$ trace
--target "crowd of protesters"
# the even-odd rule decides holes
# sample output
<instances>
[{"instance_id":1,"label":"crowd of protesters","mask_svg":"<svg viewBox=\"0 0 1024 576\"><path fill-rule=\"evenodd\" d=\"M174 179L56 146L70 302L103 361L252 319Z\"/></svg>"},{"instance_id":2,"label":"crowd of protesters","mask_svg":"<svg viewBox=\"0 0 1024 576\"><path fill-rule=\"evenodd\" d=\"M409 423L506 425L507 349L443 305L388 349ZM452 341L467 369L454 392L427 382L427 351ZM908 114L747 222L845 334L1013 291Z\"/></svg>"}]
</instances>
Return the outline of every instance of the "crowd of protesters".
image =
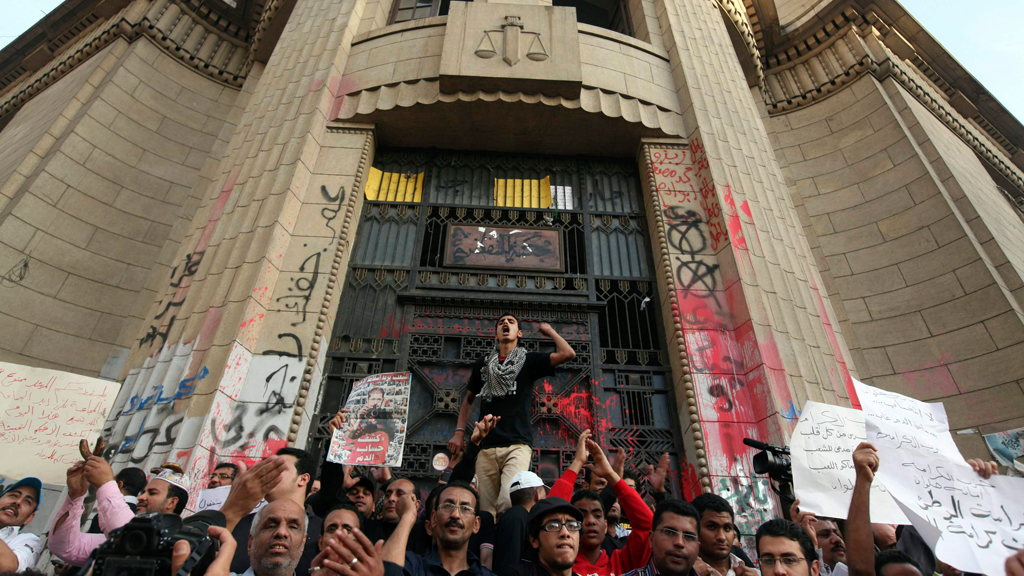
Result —
<instances>
[{"instance_id":1,"label":"crowd of protesters","mask_svg":"<svg viewBox=\"0 0 1024 576\"><path fill-rule=\"evenodd\" d=\"M317 461L305 450L288 447L250 467L228 461L215 466L206 487L230 486L230 492L206 533L220 543L218 552L202 572L211 576L651 576L955 576L960 572L938 561L913 527L871 523L869 493L880 461L873 445L863 443L851 454L856 480L846 520L819 518L793 504L787 516L762 522L753 538L753 559L742 548L736 518L752 511L735 509L721 496L704 492L689 502L672 497L667 489L669 454L643 472L652 491L650 503L636 490L640 471L627 471L625 454L618 450L611 459L586 430L579 435L572 464L550 486L529 466L532 440L528 418L534 380L551 374L554 367L576 355L552 327L542 323L539 331L555 340L556 353L528 353L516 346L522 333L516 317L505 314L496 325L496 352L476 364L455 437L449 445L455 465L429 491L398 471L373 467L364 475L345 465ZM189 479L179 466L170 463L147 472L133 467L115 472L103 457L91 456L67 469L67 489L43 537L20 530L33 519L43 494L40 480L27 477L7 487L0 496L0 574L34 574L42 551L48 548L56 574L88 574L104 545L119 538L119 530L140 514L183 515L189 499ZM169 575L189 562L190 543L183 539L172 544ZM1006 560L1006 576L1024 576L1024 550ZM995 463L970 460L971 467L985 479L997 472ZM471 426L468 414L477 394L483 398L482 418ZM91 521L83 517L89 489L94 490L96 515ZM347 416L342 410L331 422L332 431L343 427Z\"/></svg>"}]
</instances>

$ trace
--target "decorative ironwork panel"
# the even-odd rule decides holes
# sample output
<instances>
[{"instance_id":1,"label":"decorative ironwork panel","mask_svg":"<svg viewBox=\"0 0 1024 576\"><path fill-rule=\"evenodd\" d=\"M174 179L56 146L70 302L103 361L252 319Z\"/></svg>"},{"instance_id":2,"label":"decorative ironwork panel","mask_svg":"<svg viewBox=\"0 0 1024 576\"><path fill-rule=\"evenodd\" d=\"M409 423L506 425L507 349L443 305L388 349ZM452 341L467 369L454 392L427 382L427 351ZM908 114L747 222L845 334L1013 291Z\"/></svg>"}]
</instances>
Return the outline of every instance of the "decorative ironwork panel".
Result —
<instances>
[{"instance_id":1,"label":"decorative ironwork panel","mask_svg":"<svg viewBox=\"0 0 1024 576\"><path fill-rule=\"evenodd\" d=\"M531 351L554 352L554 343L537 330L539 322L549 322L574 348L577 358L558 367L554 376L535 383L533 404L534 462L541 476L553 481L572 461L579 432L590 428L604 445L629 451L630 465L641 471L672 451L675 471L683 455L667 359L664 353L649 244L635 164L630 161L425 151L381 150L376 155L328 355L330 363L309 442L313 450L321 450L327 434L327 423L343 402L355 379L383 370L412 372L409 430L403 467L393 474L415 478L428 486L436 477L430 462L452 436L474 363L495 347L495 322L502 313L512 312L520 319L524 332L521 344ZM446 242L456 225L473 229L540 230L561 238L564 270L519 270L509 267L459 266L445 260Z\"/></svg>"}]
</instances>

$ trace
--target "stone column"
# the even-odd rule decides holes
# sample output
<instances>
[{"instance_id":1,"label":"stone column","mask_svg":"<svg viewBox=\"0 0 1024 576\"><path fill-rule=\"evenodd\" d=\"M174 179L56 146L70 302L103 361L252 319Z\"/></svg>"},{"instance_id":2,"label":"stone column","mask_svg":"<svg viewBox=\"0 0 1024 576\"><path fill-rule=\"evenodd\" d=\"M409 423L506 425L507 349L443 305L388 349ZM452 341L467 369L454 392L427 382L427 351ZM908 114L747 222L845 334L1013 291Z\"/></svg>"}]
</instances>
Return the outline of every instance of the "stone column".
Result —
<instances>
[{"instance_id":1,"label":"stone column","mask_svg":"<svg viewBox=\"0 0 1024 576\"><path fill-rule=\"evenodd\" d=\"M309 425L306 399L319 383L326 350L320 343L331 331L339 271L345 269L353 216L359 205L360 174L372 160L373 127L328 130L329 109L343 89L341 78L351 42L362 15L365 0L298 0L267 65L256 64L243 90L252 93L222 160L209 160L193 193L203 200L183 239L172 273L153 288L158 292L125 369L125 386L116 408L123 415L108 422L112 443L120 448L114 462L145 467L172 460L184 465L192 480L193 501L215 463L224 460L256 461L281 447L301 440Z\"/></svg>"},{"instance_id":2,"label":"stone column","mask_svg":"<svg viewBox=\"0 0 1024 576\"><path fill-rule=\"evenodd\" d=\"M784 445L806 399L848 404L852 386L845 345L830 305L819 294L821 282L781 173L716 2L709 0L659 0L658 9L688 132L688 147L674 150L648 146L643 160L650 172L646 181L653 207L655 246L660 248L674 342L680 356L678 398L686 400L701 489L719 493L752 513L742 531L746 534L762 520L775 514L764 477L753 477L750 458L754 451L741 444L744 436Z\"/></svg>"}]
</instances>

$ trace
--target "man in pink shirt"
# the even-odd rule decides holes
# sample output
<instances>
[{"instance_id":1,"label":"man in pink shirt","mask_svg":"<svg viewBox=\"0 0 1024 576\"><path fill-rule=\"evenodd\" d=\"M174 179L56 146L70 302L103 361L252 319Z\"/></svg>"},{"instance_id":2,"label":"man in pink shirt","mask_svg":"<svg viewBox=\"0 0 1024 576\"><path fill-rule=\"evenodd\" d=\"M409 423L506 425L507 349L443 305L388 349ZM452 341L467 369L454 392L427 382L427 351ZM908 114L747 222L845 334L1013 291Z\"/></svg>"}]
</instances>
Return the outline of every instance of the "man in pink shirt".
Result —
<instances>
[{"instance_id":1,"label":"man in pink shirt","mask_svg":"<svg viewBox=\"0 0 1024 576\"><path fill-rule=\"evenodd\" d=\"M49 530L48 546L52 554L75 567L85 565L91 553L105 541L108 533L127 524L134 516L124 497L119 490L110 465L100 457L90 456L87 461L77 463L67 470L68 494L55 515ZM153 512L180 513L187 502L187 478L177 466L166 466L152 470L159 473L150 480L139 499L138 513ZM99 522L105 534L87 534L81 532L80 527L84 506L84 499L90 484L97 488L96 494Z\"/></svg>"}]
</instances>

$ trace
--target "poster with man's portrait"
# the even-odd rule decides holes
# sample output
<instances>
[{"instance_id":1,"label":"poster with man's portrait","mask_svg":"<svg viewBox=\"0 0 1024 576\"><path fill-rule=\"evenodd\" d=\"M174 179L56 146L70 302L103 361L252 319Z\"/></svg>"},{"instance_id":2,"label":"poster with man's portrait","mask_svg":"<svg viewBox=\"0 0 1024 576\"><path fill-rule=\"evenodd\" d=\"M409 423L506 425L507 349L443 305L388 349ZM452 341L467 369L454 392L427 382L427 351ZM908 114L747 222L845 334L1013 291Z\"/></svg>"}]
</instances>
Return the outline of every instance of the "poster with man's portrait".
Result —
<instances>
[{"instance_id":1,"label":"poster with man's portrait","mask_svg":"<svg viewBox=\"0 0 1024 576\"><path fill-rule=\"evenodd\" d=\"M367 466L401 467L405 440L411 379L411 372L378 374L362 379L354 384L345 405L346 423L333 433L327 456L328 461L343 464Z\"/></svg>"}]
</instances>

